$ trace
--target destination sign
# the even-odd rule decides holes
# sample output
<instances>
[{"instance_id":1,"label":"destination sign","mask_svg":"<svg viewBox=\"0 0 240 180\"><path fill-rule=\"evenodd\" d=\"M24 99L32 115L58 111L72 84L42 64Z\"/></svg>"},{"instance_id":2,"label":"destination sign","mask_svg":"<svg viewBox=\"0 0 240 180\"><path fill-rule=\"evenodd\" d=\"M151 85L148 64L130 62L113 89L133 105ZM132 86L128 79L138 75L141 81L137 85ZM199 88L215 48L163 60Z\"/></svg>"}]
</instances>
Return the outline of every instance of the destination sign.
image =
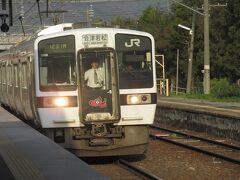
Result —
<instances>
[{"instance_id":1,"label":"destination sign","mask_svg":"<svg viewBox=\"0 0 240 180\"><path fill-rule=\"evenodd\" d=\"M85 46L91 46L106 45L108 42L108 38L107 34L85 34L87 35L83 35L82 38L82 44Z\"/></svg>"},{"instance_id":2,"label":"destination sign","mask_svg":"<svg viewBox=\"0 0 240 180\"><path fill-rule=\"evenodd\" d=\"M68 48L66 43L50 43L52 44L48 44L49 48L49 49L56 50L60 50L67 49Z\"/></svg>"},{"instance_id":3,"label":"destination sign","mask_svg":"<svg viewBox=\"0 0 240 180\"><path fill-rule=\"evenodd\" d=\"M68 35L70 36L65 36L57 37L40 41L39 46L39 50L40 54L45 55L43 54L48 54L65 53L74 53L75 51L75 43L74 36L72 35Z\"/></svg>"}]
</instances>

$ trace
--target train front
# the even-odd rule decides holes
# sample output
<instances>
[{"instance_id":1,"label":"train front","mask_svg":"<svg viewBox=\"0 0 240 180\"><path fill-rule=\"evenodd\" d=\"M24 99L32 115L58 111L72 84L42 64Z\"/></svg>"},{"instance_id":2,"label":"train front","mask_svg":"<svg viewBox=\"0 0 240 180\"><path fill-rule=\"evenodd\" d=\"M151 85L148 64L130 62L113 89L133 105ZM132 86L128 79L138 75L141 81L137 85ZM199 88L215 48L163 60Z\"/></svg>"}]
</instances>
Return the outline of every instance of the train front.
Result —
<instances>
[{"instance_id":1,"label":"train front","mask_svg":"<svg viewBox=\"0 0 240 180\"><path fill-rule=\"evenodd\" d=\"M38 38L35 44L36 55L35 58L35 75L37 107L36 106L38 116L47 136L79 156L108 156L138 154L142 154L146 151L148 142L148 125L153 123L154 115L156 107L156 92L154 54L153 50L154 48L153 38L148 34L135 31L93 28L91 29L71 30L60 33L56 33Z\"/></svg>"}]
</instances>

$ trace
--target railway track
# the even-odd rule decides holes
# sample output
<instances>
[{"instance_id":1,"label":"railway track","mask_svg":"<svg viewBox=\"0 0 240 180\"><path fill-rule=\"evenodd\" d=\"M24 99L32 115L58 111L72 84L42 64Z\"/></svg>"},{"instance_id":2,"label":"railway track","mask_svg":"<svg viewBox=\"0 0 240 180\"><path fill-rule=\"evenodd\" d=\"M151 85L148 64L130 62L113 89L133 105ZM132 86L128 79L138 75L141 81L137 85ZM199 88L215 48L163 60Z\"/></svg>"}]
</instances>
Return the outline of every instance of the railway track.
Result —
<instances>
[{"instance_id":1,"label":"railway track","mask_svg":"<svg viewBox=\"0 0 240 180\"><path fill-rule=\"evenodd\" d=\"M213 140L185 133L165 128L163 128L155 126L151 126L149 127L156 131L154 133L150 133L150 137L154 139L164 141L170 143L202 153L206 154L210 156L216 157L226 161L240 165L240 147L234 145L228 144ZM166 134L161 134L161 133L165 133Z\"/></svg>"},{"instance_id":2,"label":"railway track","mask_svg":"<svg viewBox=\"0 0 240 180\"><path fill-rule=\"evenodd\" d=\"M156 180L161 180L161 178L153 174L148 172L145 170L133 165L127 161L123 159L119 159L118 162L119 165L125 169L135 174L136 175L141 177L145 179Z\"/></svg>"}]
</instances>

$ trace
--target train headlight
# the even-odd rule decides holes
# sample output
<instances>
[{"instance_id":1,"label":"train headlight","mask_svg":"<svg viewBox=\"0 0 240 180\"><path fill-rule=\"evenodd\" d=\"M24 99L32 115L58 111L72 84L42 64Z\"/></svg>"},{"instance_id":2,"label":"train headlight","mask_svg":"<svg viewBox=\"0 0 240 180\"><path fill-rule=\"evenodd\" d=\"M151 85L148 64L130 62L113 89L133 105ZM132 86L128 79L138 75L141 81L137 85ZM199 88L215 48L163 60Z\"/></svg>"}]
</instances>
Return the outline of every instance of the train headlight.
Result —
<instances>
[{"instance_id":1,"label":"train headlight","mask_svg":"<svg viewBox=\"0 0 240 180\"><path fill-rule=\"evenodd\" d=\"M130 100L130 104L138 104L139 102L139 97L137 96L130 96L129 99Z\"/></svg>"},{"instance_id":2,"label":"train headlight","mask_svg":"<svg viewBox=\"0 0 240 180\"><path fill-rule=\"evenodd\" d=\"M151 102L151 95L149 94L135 94L133 95L127 95L127 104L150 104Z\"/></svg>"},{"instance_id":3,"label":"train headlight","mask_svg":"<svg viewBox=\"0 0 240 180\"><path fill-rule=\"evenodd\" d=\"M69 99L66 97L44 97L42 100L42 101L43 102L41 106L41 102L39 107L49 108L60 107L68 107L69 105Z\"/></svg>"},{"instance_id":4,"label":"train headlight","mask_svg":"<svg viewBox=\"0 0 240 180\"><path fill-rule=\"evenodd\" d=\"M77 105L77 98L73 96L74 97L38 97L38 108L50 108L67 107L76 107Z\"/></svg>"},{"instance_id":5,"label":"train headlight","mask_svg":"<svg viewBox=\"0 0 240 180\"><path fill-rule=\"evenodd\" d=\"M55 98L53 101L53 104L58 107L65 107L69 105L68 99L65 97L57 97L59 98Z\"/></svg>"}]
</instances>

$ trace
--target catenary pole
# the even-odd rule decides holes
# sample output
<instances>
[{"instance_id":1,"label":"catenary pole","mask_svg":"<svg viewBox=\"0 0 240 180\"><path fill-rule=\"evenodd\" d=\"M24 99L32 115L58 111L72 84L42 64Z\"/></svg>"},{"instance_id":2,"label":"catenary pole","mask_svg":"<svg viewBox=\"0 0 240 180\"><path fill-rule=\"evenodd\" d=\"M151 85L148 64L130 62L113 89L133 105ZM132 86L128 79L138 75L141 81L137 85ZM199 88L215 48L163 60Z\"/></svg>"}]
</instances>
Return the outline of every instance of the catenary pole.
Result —
<instances>
[{"instance_id":1,"label":"catenary pole","mask_svg":"<svg viewBox=\"0 0 240 180\"><path fill-rule=\"evenodd\" d=\"M208 0L204 0L204 81L203 79L204 94L210 94L210 58L209 41L209 2Z\"/></svg>"},{"instance_id":2,"label":"catenary pole","mask_svg":"<svg viewBox=\"0 0 240 180\"><path fill-rule=\"evenodd\" d=\"M193 8L190 7L176 0L170 0L194 12L203 16L204 16L204 73L203 86L204 94L210 94L210 58L209 41L209 2L208 0L204 0L204 13L202 13Z\"/></svg>"},{"instance_id":3,"label":"catenary pole","mask_svg":"<svg viewBox=\"0 0 240 180\"><path fill-rule=\"evenodd\" d=\"M178 71L179 67L179 49L177 49L177 62L176 75L176 96L178 93L178 80L179 76L178 78L179 74L179 69Z\"/></svg>"},{"instance_id":4,"label":"catenary pole","mask_svg":"<svg viewBox=\"0 0 240 180\"><path fill-rule=\"evenodd\" d=\"M187 93L190 93L191 92L192 82L192 70L193 58L194 44L195 28L195 24L196 16L195 12L193 12L192 23L192 27L190 31L191 38L190 43L189 57L188 62L188 69L187 84Z\"/></svg>"}]
</instances>

